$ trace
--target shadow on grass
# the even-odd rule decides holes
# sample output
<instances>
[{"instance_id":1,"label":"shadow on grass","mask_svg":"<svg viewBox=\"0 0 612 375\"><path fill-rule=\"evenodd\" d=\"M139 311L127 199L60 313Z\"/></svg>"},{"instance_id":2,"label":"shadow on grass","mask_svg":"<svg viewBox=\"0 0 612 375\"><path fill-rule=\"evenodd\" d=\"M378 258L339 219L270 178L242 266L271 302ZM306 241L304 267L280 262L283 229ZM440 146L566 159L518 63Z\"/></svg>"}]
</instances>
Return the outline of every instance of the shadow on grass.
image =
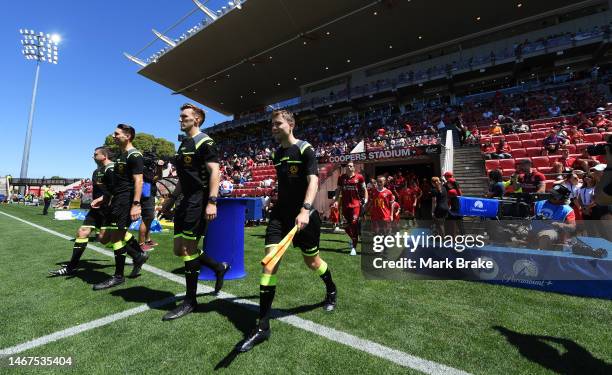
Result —
<instances>
[{"instance_id":1,"label":"shadow on grass","mask_svg":"<svg viewBox=\"0 0 612 375\"><path fill-rule=\"evenodd\" d=\"M500 326L491 327L501 333L506 339L511 344L517 348L521 356L550 370L558 373L567 374L612 374L612 364L608 363L595 357L583 347L572 340L550 336L523 334L516 332ZM566 351L562 353L551 344L561 345Z\"/></svg>"},{"instance_id":2,"label":"shadow on grass","mask_svg":"<svg viewBox=\"0 0 612 375\"><path fill-rule=\"evenodd\" d=\"M110 277L107 273L99 271L108 268L113 268L114 265L110 259L83 259L79 262L76 274L66 277L66 279L78 278L88 284L95 284L104 281ZM55 263L59 266L62 266L70 261L69 261ZM54 277L53 275L48 277Z\"/></svg>"},{"instance_id":3,"label":"shadow on grass","mask_svg":"<svg viewBox=\"0 0 612 375\"><path fill-rule=\"evenodd\" d=\"M110 293L111 295L123 298L127 302L133 302L147 304L152 309L168 311L175 307L173 303L175 297L173 293L166 291L157 290L142 286L135 286L122 289L118 289L114 290Z\"/></svg>"},{"instance_id":4,"label":"shadow on grass","mask_svg":"<svg viewBox=\"0 0 612 375\"><path fill-rule=\"evenodd\" d=\"M243 334L244 338L255 328L258 315L258 307L253 305L234 304L230 302L232 300L216 300L210 303L206 307L202 306L198 306L198 312L206 312L215 311L227 317L234 325ZM306 305L288 309L275 309L272 314L272 319L276 319L291 315L295 315L313 310L322 306L323 302ZM215 370L229 367L236 357L240 354L236 348L245 340L243 339L237 343L227 355L215 366ZM251 298L253 297L239 297L240 299Z\"/></svg>"}]
</instances>

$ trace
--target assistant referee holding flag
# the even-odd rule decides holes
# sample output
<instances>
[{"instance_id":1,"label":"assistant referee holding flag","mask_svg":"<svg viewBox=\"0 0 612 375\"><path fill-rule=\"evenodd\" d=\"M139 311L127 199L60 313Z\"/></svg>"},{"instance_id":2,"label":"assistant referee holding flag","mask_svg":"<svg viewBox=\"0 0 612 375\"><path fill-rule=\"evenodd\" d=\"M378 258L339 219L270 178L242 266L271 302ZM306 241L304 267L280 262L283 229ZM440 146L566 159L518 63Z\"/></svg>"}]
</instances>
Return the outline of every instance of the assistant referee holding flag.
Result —
<instances>
[{"instance_id":1,"label":"assistant referee holding flag","mask_svg":"<svg viewBox=\"0 0 612 375\"><path fill-rule=\"evenodd\" d=\"M323 305L324 311L334 311L336 304L336 288L327 264L319 256L320 223L319 213L311 207L318 191L318 168L315 152L308 142L296 139L293 134L295 123L293 114L285 109L272 112L272 136L281 145L271 156L277 173L278 189L278 200L272 212L266 232L265 245L267 255L296 225L299 229L293 240L294 246L301 249L305 264L323 280L326 288L326 297ZM257 344L269 338L271 332L269 321L276 287L278 263L273 269L264 265L260 283L260 309L258 326L237 348L241 353L251 349Z\"/></svg>"},{"instance_id":2,"label":"assistant referee holding flag","mask_svg":"<svg viewBox=\"0 0 612 375\"><path fill-rule=\"evenodd\" d=\"M205 114L203 110L192 104L186 104L182 106L179 120L181 129L186 135L175 156L175 164L179 180L171 197L163 207L163 211L167 212L173 205L178 195L182 193L183 197L176 210L174 221L174 254L182 258L185 264L186 296L182 304L165 315L162 320L170 320L179 318L193 311L197 306L196 295L198 278L201 265L211 268L216 274L215 292L219 292L223 283L223 277L230 267L226 262L219 263L197 248L200 238L206 235L207 223L217 217L217 197L220 179L219 165L217 148L213 140L200 130L205 118Z\"/></svg>"}]
</instances>

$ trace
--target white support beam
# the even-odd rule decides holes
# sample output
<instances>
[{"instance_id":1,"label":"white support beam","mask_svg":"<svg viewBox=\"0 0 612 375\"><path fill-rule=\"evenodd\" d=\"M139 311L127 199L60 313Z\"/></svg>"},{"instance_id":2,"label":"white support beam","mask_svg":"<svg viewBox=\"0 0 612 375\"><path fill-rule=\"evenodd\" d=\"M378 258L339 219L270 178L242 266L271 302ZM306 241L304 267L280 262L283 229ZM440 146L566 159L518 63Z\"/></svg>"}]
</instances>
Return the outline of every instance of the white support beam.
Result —
<instances>
[{"instance_id":1,"label":"white support beam","mask_svg":"<svg viewBox=\"0 0 612 375\"><path fill-rule=\"evenodd\" d=\"M176 43L170 38L164 35L160 32L154 29L152 29L152 32L160 39L171 47L175 47L176 45Z\"/></svg>"},{"instance_id":2,"label":"white support beam","mask_svg":"<svg viewBox=\"0 0 612 375\"><path fill-rule=\"evenodd\" d=\"M146 67L147 65L145 62L140 59L125 52L124 51L124 56L133 62L141 66L142 67Z\"/></svg>"},{"instance_id":3,"label":"white support beam","mask_svg":"<svg viewBox=\"0 0 612 375\"><path fill-rule=\"evenodd\" d=\"M192 0L197 7L201 10L210 18L214 21L219 17L212 11L199 1L197 0Z\"/></svg>"}]
</instances>

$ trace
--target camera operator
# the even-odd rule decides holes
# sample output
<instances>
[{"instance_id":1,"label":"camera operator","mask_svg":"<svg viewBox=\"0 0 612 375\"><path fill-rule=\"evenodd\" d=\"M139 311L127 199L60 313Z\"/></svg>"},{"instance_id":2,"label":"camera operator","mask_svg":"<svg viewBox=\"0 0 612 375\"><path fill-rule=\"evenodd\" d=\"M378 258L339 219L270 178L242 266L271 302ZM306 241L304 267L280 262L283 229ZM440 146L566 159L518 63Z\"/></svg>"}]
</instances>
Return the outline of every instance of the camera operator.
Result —
<instances>
[{"instance_id":1,"label":"camera operator","mask_svg":"<svg viewBox=\"0 0 612 375\"><path fill-rule=\"evenodd\" d=\"M139 242L143 251L148 251L153 249L158 244L151 240L150 231L152 222L155 217L155 200L157 191L156 182L162 178L162 172L164 164L164 160L158 160L156 153L145 153L144 158L143 185L143 192L141 200L141 223L139 229Z\"/></svg>"},{"instance_id":2,"label":"camera operator","mask_svg":"<svg viewBox=\"0 0 612 375\"><path fill-rule=\"evenodd\" d=\"M554 245L565 241L567 235L575 231L576 225L574 210L569 206L568 202L571 192L568 188L563 185L556 185L552 188L550 198L546 200L536 201L534 211L535 217L531 224L531 230L529 234L530 239L530 243L537 241L539 249L553 249Z\"/></svg>"}]
</instances>

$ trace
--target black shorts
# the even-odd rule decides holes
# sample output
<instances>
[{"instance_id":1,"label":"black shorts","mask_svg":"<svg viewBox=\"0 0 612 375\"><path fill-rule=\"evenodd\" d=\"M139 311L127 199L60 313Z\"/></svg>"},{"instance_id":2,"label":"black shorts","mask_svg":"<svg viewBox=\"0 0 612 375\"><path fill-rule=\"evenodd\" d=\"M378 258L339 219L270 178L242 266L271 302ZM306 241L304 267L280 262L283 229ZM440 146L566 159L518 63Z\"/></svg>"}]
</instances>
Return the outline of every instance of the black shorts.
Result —
<instances>
[{"instance_id":1,"label":"black shorts","mask_svg":"<svg viewBox=\"0 0 612 375\"><path fill-rule=\"evenodd\" d=\"M180 237L191 240L199 240L199 238L205 236L207 228L207 221L205 217L205 208L208 201L208 196L201 192L184 196L176 209L174 219L174 238Z\"/></svg>"},{"instance_id":2,"label":"black shorts","mask_svg":"<svg viewBox=\"0 0 612 375\"><path fill-rule=\"evenodd\" d=\"M151 221L154 219L155 215L155 199L154 197L151 197L147 198L142 198L141 201L141 217L143 221L147 221L147 220Z\"/></svg>"},{"instance_id":3,"label":"black shorts","mask_svg":"<svg viewBox=\"0 0 612 375\"><path fill-rule=\"evenodd\" d=\"M106 218L105 223L102 229L119 230L127 230L132 222L130 212L133 200L133 194L129 193L123 193L113 196L110 206L108 215Z\"/></svg>"},{"instance_id":4,"label":"black shorts","mask_svg":"<svg viewBox=\"0 0 612 375\"><path fill-rule=\"evenodd\" d=\"M318 255L319 249L321 221L318 212L314 211L310 217L309 224L303 229L295 234L293 241L293 245L301 249L303 255L310 256ZM266 230L265 243L266 247L278 244L291 230L295 225L295 219L297 215L281 215L272 211L270 220Z\"/></svg>"},{"instance_id":5,"label":"black shorts","mask_svg":"<svg viewBox=\"0 0 612 375\"><path fill-rule=\"evenodd\" d=\"M97 209L90 209L85 218L81 226L84 227L94 229L101 229L105 224L106 219L109 213L108 207L102 207Z\"/></svg>"}]
</instances>

